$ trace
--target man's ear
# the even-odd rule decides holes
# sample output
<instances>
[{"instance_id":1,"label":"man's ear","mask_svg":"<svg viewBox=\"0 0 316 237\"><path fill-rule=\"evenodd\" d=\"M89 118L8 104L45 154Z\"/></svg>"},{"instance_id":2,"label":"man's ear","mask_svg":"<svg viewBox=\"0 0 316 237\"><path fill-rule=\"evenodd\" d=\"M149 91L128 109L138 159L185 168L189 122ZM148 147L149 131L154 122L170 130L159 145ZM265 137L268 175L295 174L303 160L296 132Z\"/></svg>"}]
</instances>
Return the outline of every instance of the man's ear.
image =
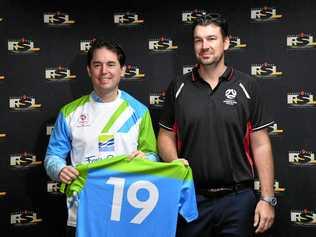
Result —
<instances>
[{"instance_id":1,"label":"man's ear","mask_svg":"<svg viewBox=\"0 0 316 237\"><path fill-rule=\"evenodd\" d=\"M227 50L228 49L230 45L230 41L229 36L226 36L224 39L224 50Z\"/></svg>"},{"instance_id":2,"label":"man's ear","mask_svg":"<svg viewBox=\"0 0 316 237\"><path fill-rule=\"evenodd\" d=\"M126 70L126 66L125 64L122 68L121 75L121 77L124 77Z\"/></svg>"},{"instance_id":3,"label":"man's ear","mask_svg":"<svg viewBox=\"0 0 316 237\"><path fill-rule=\"evenodd\" d=\"M90 78L91 76L91 74L89 65L86 66L86 67L88 75L89 75Z\"/></svg>"}]
</instances>

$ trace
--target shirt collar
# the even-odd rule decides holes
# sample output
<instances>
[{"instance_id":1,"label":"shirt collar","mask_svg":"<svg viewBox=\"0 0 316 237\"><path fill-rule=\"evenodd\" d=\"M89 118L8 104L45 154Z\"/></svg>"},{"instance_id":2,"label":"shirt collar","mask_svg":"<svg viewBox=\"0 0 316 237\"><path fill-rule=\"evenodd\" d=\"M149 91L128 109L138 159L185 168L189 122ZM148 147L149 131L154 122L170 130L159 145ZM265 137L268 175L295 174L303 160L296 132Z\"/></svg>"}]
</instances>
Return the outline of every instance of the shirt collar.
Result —
<instances>
[{"instance_id":1,"label":"shirt collar","mask_svg":"<svg viewBox=\"0 0 316 237\"><path fill-rule=\"evenodd\" d=\"M233 68L228 66L227 66L225 71L224 72L220 77L219 79L220 81L225 80L227 80L228 81L232 79L233 72ZM195 66L192 70L192 81L194 81L203 80L198 71L199 65Z\"/></svg>"},{"instance_id":2,"label":"shirt collar","mask_svg":"<svg viewBox=\"0 0 316 237\"><path fill-rule=\"evenodd\" d=\"M92 91L91 94L90 93L92 99L96 102L101 103L106 103L104 102L103 102L102 98L97 95L95 91ZM118 93L117 97L120 97L121 93L120 89L119 91L118 89Z\"/></svg>"}]
</instances>

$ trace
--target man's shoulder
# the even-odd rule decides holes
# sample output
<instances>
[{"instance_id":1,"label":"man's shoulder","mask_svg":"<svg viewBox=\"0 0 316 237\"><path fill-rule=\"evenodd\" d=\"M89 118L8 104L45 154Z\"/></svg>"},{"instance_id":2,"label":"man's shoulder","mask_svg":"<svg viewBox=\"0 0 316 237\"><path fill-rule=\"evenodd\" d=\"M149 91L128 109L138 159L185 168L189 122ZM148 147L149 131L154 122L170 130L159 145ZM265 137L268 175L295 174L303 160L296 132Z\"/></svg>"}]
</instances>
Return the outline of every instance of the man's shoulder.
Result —
<instances>
[{"instance_id":1,"label":"man's shoulder","mask_svg":"<svg viewBox=\"0 0 316 237\"><path fill-rule=\"evenodd\" d=\"M233 73L236 80L239 81L247 83L252 83L250 82L254 81L254 78L248 74L244 72L238 70L234 68L232 69L233 71Z\"/></svg>"},{"instance_id":2,"label":"man's shoulder","mask_svg":"<svg viewBox=\"0 0 316 237\"><path fill-rule=\"evenodd\" d=\"M122 90L120 90L121 92L121 99L127 102L132 109L139 112L143 113L147 111L148 111L148 109L146 105L145 105L137 99L128 93Z\"/></svg>"},{"instance_id":3,"label":"man's shoulder","mask_svg":"<svg viewBox=\"0 0 316 237\"><path fill-rule=\"evenodd\" d=\"M85 95L78 98L63 106L61 110L64 113L65 117L77 109L78 107L83 105L89 102L90 100L90 95Z\"/></svg>"}]
</instances>

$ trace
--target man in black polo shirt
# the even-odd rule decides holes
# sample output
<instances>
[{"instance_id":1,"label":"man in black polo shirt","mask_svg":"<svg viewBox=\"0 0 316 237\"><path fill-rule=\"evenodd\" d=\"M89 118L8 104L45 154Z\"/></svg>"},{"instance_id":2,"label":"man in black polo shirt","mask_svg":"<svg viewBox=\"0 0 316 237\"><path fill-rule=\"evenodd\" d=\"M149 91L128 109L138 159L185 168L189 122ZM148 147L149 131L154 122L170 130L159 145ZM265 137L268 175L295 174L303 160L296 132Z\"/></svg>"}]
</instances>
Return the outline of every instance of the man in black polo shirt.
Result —
<instances>
[{"instance_id":1,"label":"man in black polo shirt","mask_svg":"<svg viewBox=\"0 0 316 237\"><path fill-rule=\"evenodd\" d=\"M273 186L274 178L274 172L271 145L266 127L273 123L265 110L264 102L258 83L247 75L224 64L224 51L229 48L228 28L226 20L218 14L206 14L197 20L193 27L193 33L194 49L198 64L191 73L185 74L183 78L172 81L167 91L164 111L161 118L158 142L161 157L166 161L170 162L177 159L181 159L192 168L196 188L199 211L199 219L187 224L183 220L179 220L177 235L190 237L217 236L238 236L243 237L252 236L253 232L260 233L270 228L274 220L274 207L276 203ZM261 197L258 203L255 197L253 187L254 173L255 167L261 184Z\"/></svg>"}]
</instances>

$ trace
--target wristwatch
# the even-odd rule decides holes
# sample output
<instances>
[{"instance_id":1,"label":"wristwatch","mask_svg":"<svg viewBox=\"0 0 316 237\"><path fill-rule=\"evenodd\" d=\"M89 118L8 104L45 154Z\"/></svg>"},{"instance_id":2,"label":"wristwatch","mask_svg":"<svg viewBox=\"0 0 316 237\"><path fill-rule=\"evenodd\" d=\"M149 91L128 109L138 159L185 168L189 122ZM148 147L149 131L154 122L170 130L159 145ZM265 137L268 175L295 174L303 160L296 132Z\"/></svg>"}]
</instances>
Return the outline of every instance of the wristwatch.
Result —
<instances>
[{"instance_id":1,"label":"wristwatch","mask_svg":"<svg viewBox=\"0 0 316 237\"><path fill-rule=\"evenodd\" d=\"M261 195L260 200L264 201L268 203L273 207L275 207L277 204L277 198L275 196L271 196L263 197Z\"/></svg>"}]
</instances>

